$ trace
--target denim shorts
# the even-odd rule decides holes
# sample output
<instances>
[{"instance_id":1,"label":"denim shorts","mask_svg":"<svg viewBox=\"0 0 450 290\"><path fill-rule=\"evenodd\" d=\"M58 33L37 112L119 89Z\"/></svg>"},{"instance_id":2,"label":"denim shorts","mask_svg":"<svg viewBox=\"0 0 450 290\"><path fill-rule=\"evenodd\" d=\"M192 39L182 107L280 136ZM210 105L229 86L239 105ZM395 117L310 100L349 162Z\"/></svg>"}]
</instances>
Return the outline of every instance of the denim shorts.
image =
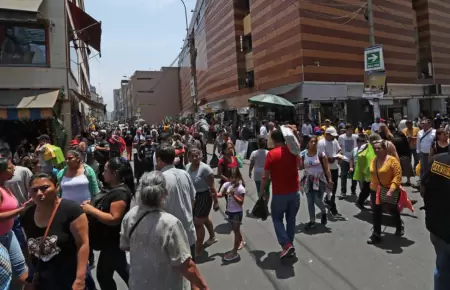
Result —
<instances>
[{"instance_id":1,"label":"denim shorts","mask_svg":"<svg viewBox=\"0 0 450 290\"><path fill-rule=\"evenodd\" d=\"M236 223L241 224L242 222L243 216L243 212L227 212L228 217L228 221L230 221L232 223Z\"/></svg>"},{"instance_id":2,"label":"denim shorts","mask_svg":"<svg viewBox=\"0 0 450 290\"><path fill-rule=\"evenodd\" d=\"M9 232L1 236L0 237L0 243L7 249L9 253L13 276L18 277L22 276L27 270L26 262L19 243L13 231L11 229Z\"/></svg>"}]
</instances>

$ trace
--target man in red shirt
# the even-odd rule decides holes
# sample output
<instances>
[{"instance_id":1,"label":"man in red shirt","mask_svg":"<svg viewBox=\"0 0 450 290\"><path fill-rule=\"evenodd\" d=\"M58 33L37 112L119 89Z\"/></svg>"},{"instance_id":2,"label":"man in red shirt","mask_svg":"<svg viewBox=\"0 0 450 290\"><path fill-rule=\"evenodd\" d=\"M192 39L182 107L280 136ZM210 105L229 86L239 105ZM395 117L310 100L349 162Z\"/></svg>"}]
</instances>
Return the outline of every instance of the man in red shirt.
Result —
<instances>
[{"instance_id":1,"label":"man in red shirt","mask_svg":"<svg viewBox=\"0 0 450 290\"><path fill-rule=\"evenodd\" d=\"M282 132L279 130L274 130L271 135L275 148L268 152L265 163L263 175L260 188L261 196L265 196L265 187L270 177L272 181L272 194L271 213L276 235L279 243L283 249L280 255L280 258L290 257L295 255L295 249L293 245L296 223L296 216L300 206L299 183L299 173L300 157L291 153L286 145ZM291 127L296 137L300 141L295 125ZM286 217L286 227L284 223L284 217Z\"/></svg>"}]
</instances>

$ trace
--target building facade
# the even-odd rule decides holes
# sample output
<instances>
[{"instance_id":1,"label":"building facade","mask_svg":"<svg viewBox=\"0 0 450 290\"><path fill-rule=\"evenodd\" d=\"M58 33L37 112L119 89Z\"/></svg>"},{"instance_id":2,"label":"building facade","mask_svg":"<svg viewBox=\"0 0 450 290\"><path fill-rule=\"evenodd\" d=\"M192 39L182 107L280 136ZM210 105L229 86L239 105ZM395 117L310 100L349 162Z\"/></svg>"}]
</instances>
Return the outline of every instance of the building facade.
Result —
<instances>
[{"instance_id":1,"label":"building facade","mask_svg":"<svg viewBox=\"0 0 450 290\"><path fill-rule=\"evenodd\" d=\"M315 1L225 0L210 1L198 0L189 29L193 34L197 51L196 66L198 105L214 106L218 108L234 109L248 105L248 97L262 92L280 95L296 103L303 102L318 103L330 112L336 111L335 102L343 102L342 111L361 111L361 115L368 115L368 101L362 99L364 76L364 49L369 47L369 32L364 3L357 1L336 1L331 4L315 3ZM447 50L450 35L446 30L446 16L450 6L441 1L386 0L374 5L375 40L377 44L383 44L385 66L387 75L387 93L380 102L383 114L406 114L415 118L421 110L430 116L438 112L447 113L446 101L450 92L450 72L447 67L450 60ZM191 68L189 48L187 43L180 56L180 93L183 113L193 111Z\"/></svg>"},{"instance_id":2,"label":"building facade","mask_svg":"<svg viewBox=\"0 0 450 290\"><path fill-rule=\"evenodd\" d=\"M85 12L83 0L37 0L33 1L1 1L0 6L0 89L1 93L0 102L1 120L35 120L46 119L56 124L63 124L66 135L71 138L73 134L77 134L84 122L84 114L92 107L98 104L89 100L90 79L88 57L92 53L91 49L100 50L100 37L101 31L100 24ZM77 33L83 29L83 34Z\"/></svg>"},{"instance_id":3,"label":"building facade","mask_svg":"<svg viewBox=\"0 0 450 290\"><path fill-rule=\"evenodd\" d=\"M126 119L137 119L141 118L150 124L155 124L160 122L167 117L177 117L180 113L179 78L179 71L177 67L162 67L160 71L136 71L129 80L125 88L124 103L126 114Z\"/></svg>"}]
</instances>

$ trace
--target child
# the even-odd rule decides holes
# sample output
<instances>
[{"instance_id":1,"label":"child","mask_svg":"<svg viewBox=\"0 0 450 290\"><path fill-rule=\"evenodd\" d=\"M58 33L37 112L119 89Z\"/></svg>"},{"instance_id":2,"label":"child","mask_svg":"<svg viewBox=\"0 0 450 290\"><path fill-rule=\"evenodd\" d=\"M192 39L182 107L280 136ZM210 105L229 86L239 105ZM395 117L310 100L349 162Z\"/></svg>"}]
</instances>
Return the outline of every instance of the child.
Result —
<instances>
[{"instance_id":1,"label":"child","mask_svg":"<svg viewBox=\"0 0 450 290\"><path fill-rule=\"evenodd\" d=\"M243 179L238 167L231 169L231 175L228 182L224 184L220 193L217 197L227 197L227 210L228 220L231 222L233 231L235 236L233 250L226 254L225 254L223 259L228 262L234 261L240 258L240 257L237 251L243 248L245 244L240 230L240 226L242 221L243 215L243 205L245 193L245 189L242 183Z\"/></svg>"}]
</instances>

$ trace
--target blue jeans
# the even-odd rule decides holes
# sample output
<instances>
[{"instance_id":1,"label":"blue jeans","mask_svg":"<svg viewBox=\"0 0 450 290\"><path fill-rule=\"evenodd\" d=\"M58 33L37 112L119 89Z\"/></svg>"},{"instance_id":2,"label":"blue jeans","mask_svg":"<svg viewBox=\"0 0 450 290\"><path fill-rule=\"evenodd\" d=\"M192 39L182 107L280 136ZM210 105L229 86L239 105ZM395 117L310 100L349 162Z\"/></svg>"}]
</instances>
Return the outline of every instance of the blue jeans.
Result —
<instances>
[{"instance_id":1,"label":"blue jeans","mask_svg":"<svg viewBox=\"0 0 450 290\"><path fill-rule=\"evenodd\" d=\"M318 190L314 190L311 183L311 185L308 192L306 194L308 206L308 210L310 219L310 222L315 222L316 219L315 214L315 206L317 205L321 211L322 213L326 213L326 208L323 201L324 194L325 188L325 183L321 182Z\"/></svg>"},{"instance_id":2,"label":"blue jeans","mask_svg":"<svg viewBox=\"0 0 450 290\"><path fill-rule=\"evenodd\" d=\"M289 244L293 244L295 234L296 220L296 216L298 212L300 205L300 196L298 192L288 193L290 194L280 195L272 195L271 210L272 218L276 235L279 243L283 248ZM286 227L284 224L284 219L286 219Z\"/></svg>"},{"instance_id":3,"label":"blue jeans","mask_svg":"<svg viewBox=\"0 0 450 290\"><path fill-rule=\"evenodd\" d=\"M3 236L0 236L0 243L7 249L9 253L13 276L17 278L23 275L27 272L27 268L24 256L22 250L18 241L13 231L11 230Z\"/></svg>"},{"instance_id":4,"label":"blue jeans","mask_svg":"<svg viewBox=\"0 0 450 290\"><path fill-rule=\"evenodd\" d=\"M17 217L14 222L13 229L12 229L18 241L20 246L22 249L26 247L27 245L25 236L22 229L22 228L19 217L18 219Z\"/></svg>"},{"instance_id":5,"label":"blue jeans","mask_svg":"<svg viewBox=\"0 0 450 290\"><path fill-rule=\"evenodd\" d=\"M433 245L435 249L436 255L436 266L434 274L434 290L445 290L450 289L450 244L444 241L438 237L430 233L430 238Z\"/></svg>"}]
</instances>

